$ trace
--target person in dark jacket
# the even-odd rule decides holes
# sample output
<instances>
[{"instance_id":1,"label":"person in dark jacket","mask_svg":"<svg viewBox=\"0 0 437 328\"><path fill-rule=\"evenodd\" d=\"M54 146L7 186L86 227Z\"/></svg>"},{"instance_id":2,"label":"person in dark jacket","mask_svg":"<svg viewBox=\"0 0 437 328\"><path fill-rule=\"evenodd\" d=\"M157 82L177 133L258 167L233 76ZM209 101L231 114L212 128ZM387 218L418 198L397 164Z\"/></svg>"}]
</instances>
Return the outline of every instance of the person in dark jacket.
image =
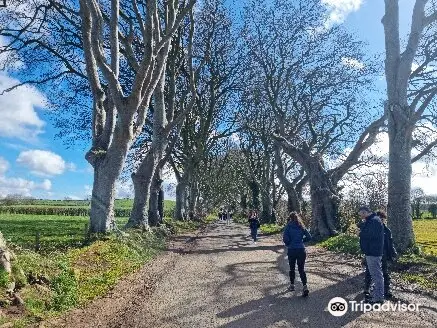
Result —
<instances>
[{"instance_id":1,"label":"person in dark jacket","mask_svg":"<svg viewBox=\"0 0 437 328\"><path fill-rule=\"evenodd\" d=\"M251 236L253 239L254 244L256 244L257 238L257 231L260 226L260 221L259 223L258 215L256 211L251 211L249 219L248 218L249 225L251 232Z\"/></svg>"},{"instance_id":2,"label":"person in dark jacket","mask_svg":"<svg viewBox=\"0 0 437 328\"><path fill-rule=\"evenodd\" d=\"M296 263L297 261L298 270L303 287L303 296L308 296L309 292L307 285L307 277L304 268L306 257L304 242L311 240L311 235L305 227L299 215L295 212L291 212L289 216L287 225L284 231L283 237L283 241L288 250L288 258L290 269L289 274L290 280L290 284L289 290L294 291L295 289L294 283L295 279L295 271Z\"/></svg>"},{"instance_id":3,"label":"person in dark jacket","mask_svg":"<svg viewBox=\"0 0 437 328\"><path fill-rule=\"evenodd\" d=\"M394 260L397 256L397 252L393 244L392 234L390 229L386 225L386 221L387 217L385 211L377 211L376 214L382 221L384 229L384 245L382 259L382 269L384 280L384 295L385 299L391 299L393 296L390 290L390 275L388 269L389 266L388 263ZM370 296L371 276L368 268L366 264L365 279L365 289L364 293L366 298Z\"/></svg>"},{"instance_id":4,"label":"person in dark jacket","mask_svg":"<svg viewBox=\"0 0 437 328\"><path fill-rule=\"evenodd\" d=\"M366 206L359 207L358 213L363 221L359 225L360 231L359 235L360 239L360 246L362 251L365 255L367 268L368 268L371 278L375 286L369 299L370 303L384 303L384 279L382 269L382 259L384 244L384 228L381 219Z\"/></svg>"}]
</instances>

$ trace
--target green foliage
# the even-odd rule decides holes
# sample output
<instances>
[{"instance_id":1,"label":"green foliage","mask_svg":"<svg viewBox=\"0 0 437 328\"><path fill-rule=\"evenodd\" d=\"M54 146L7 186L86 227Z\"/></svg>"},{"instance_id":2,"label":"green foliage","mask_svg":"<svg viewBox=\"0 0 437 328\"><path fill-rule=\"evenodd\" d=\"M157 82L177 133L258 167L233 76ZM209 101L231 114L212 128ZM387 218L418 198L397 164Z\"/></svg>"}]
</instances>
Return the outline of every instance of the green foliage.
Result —
<instances>
[{"instance_id":1,"label":"green foliage","mask_svg":"<svg viewBox=\"0 0 437 328\"><path fill-rule=\"evenodd\" d=\"M241 224L248 225L248 218L246 216L242 215L234 215L233 218L233 222Z\"/></svg>"},{"instance_id":2,"label":"green foliage","mask_svg":"<svg viewBox=\"0 0 437 328\"><path fill-rule=\"evenodd\" d=\"M9 273L2 269L0 271L0 288L7 288L9 283L10 283L10 277Z\"/></svg>"},{"instance_id":3,"label":"green foliage","mask_svg":"<svg viewBox=\"0 0 437 328\"><path fill-rule=\"evenodd\" d=\"M428 210L431 215L433 219L436 219L437 215L437 204L430 204Z\"/></svg>"},{"instance_id":4,"label":"green foliage","mask_svg":"<svg viewBox=\"0 0 437 328\"><path fill-rule=\"evenodd\" d=\"M78 283L76 279L75 273L68 263L63 261L58 263L61 272L52 279L51 284L51 289L53 290L54 294L52 301L49 306L51 311L60 312L68 309L74 306L78 303L78 298L77 294L78 288Z\"/></svg>"},{"instance_id":5,"label":"green foliage","mask_svg":"<svg viewBox=\"0 0 437 328\"><path fill-rule=\"evenodd\" d=\"M264 235L268 235L282 233L284 226L279 225L275 224L262 224L260 227L260 232L264 234Z\"/></svg>"},{"instance_id":6,"label":"green foliage","mask_svg":"<svg viewBox=\"0 0 437 328\"><path fill-rule=\"evenodd\" d=\"M106 293L118 282L121 277L134 271L158 254L165 246L165 238L153 232L130 231L121 235L107 235L104 240L98 240L89 246L75 249L69 249L65 252L55 252L45 255L28 250L21 250L17 257L17 262L26 274L36 277L44 276L50 283L49 285L25 285L20 292L25 304L26 308L31 317L38 318L45 318L55 315L79 305L83 305Z\"/></svg>"},{"instance_id":7,"label":"green foliage","mask_svg":"<svg viewBox=\"0 0 437 328\"><path fill-rule=\"evenodd\" d=\"M331 251L345 253L355 255L362 254L359 245L359 240L357 236L349 234L340 234L330 238L320 243L321 246Z\"/></svg>"},{"instance_id":8,"label":"green foliage","mask_svg":"<svg viewBox=\"0 0 437 328\"><path fill-rule=\"evenodd\" d=\"M169 218L164 218L164 223L173 234L177 234L182 233L187 231L191 231L197 229L201 226L201 222L197 221L186 221L176 220Z\"/></svg>"}]
</instances>

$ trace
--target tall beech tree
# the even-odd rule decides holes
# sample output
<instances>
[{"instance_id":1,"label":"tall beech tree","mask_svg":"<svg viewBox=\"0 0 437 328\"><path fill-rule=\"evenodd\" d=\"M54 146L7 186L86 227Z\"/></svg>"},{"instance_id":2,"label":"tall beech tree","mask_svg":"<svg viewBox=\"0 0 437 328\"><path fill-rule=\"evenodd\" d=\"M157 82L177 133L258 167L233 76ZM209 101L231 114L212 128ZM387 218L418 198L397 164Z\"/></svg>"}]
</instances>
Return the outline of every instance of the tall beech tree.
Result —
<instances>
[{"instance_id":1,"label":"tall beech tree","mask_svg":"<svg viewBox=\"0 0 437 328\"><path fill-rule=\"evenodd\" d=\"M65 77L63 85L76 86L75 91L83 89L88 84L90 92L85 96L85 104L92 107L91 114L87 116L91 122L92 145L85 157L95 170L91 203L90 226L91 232L105 232L111 229L114 219L114 199L115 183L121 172L128 150L135 139L141 134L147 115L150 99L162 77L172 38L181 23L193 6L195 1L169 1L115 0L108 1L80 0L78 4L65 0L44 0L26 4L22 1L16 0L15 15L20 20L15 23L11 21L0 32L7 37L8 43L2 50L7 51L16 51L20 54L34 53L33 58L38 57L31 66L41 68L35 79L29 79L23 82L43 84L55 81ZM56 67L49 67L50 62L57 63ZM83 78L77 83L77 77ZM37 65L42 62L47 66ZM2 20L9 18L2 16Z\"/></svg>"},{"instance_id":2,"label":"tall beech tree","mask_svg":"<svg viewBox=\"0 0 437 328\"><path fill-rule=\"evenodd\" d=\"M311 190L312 218L312 229L316 238L322 238L337 234L338 227L337 207L339 199L337 184L347 171L359 162L361 154L373 143L384 121L384 116L371 124L373 117L362 115L362 108L369 106L360 95L364 93L364 88L369 88L374 66L365 57L362 43L357 41L340 26L321 28L327 15L322 4L299 1L276 1L272 4L266 3L254 3L246 10L244 36L250 60L248 64L253 96L261 108L272 113L276 120L276 131L273 136L285 152L305 170ZM334 167L329 167L325 160L340 157L340 164ZM343 154L346 147L351 149L350 154Z\"/></svg>"},{"instance_id":3,"label":"tall beech tree","mask_svg":"<svg viewBox=\"0 0 437 328\"><path fill-rule=\"evenodd\" d=\"M128 227L148 227L150 214L149 207L151 187L156 195L156 187L160 180L160 172L165 164L172 150L174 143L169 143L169 138L170 134L176 127L181 125L187 113L191 111L195 103L196 93L195 78L203 65L201 62L195 73L192 62L193 58L194 15L191 11L186 46L179 46L179 43L183 41L185 35L184 31L180 32L173 43L174 50L167 56L165 66L170 65L169 70L164 69L153 95L153 131L151 144L144 158L139 164L137 170L132 175L133 184L135 189L133 208L129 219L126 225ZM179 57L181 49L186 49L187 53L186 65L185 70L188 76L188 82L185 90L178 90L183 100L187 98L188 94L191 94L191 99L186 102L182 101L179 113L175 116L176 94L176 69L175 58ZM168 99L166 102L164 90L166 81L169 84L167 94ZM177 138L180 128L175 130L178 132L173 138ZM165 71L170 75L167 80ZM152 211L156 214L156 207ZM156 216L153 221L156 223ZM152 186L153 179L155 184Z\"/></svg>"},{"instance_id":4,"label":"tall beech tree","mask_svg":"<svg viewBox=\"0 0 437 328\"><path fill-rule=\"evenodd\" d=\"M235 101L235 93L239 86L240 73L242 69L241 49L230 14L222 0L208 0L202 2L196 17L196 32L194 36L193 54L196 61L205 63L196 75L196 101L192 112L186 116L179 141L177 143L170 162L177 177L175 218L182 219L187 211L194 212L199 198L199 171L204 160L209 158L209 154L223 138L230 137L235 130L234 119L236 108L231 108Z\"/></svg>"},{"instance_id":5,"label":"tall beech tree","mask_svg":"<svg viewBox=\"0 0 437 328\"><path fill-rule=\"evenodd\" d=\"M421 159L437 144L437 139L427 143L422 143L415 138L416 127L424 122L428 123L427 134L430 127L436 127L435 102L437 91L436 68L437 62L436 41L437 13L434 0L416 0L413 9L411 25L405 48L401 51L401 38L399 30L399 0L385 0L385 14L382 20L385 38L385 72L387 87L387 100L385 106L388 119L389 149L388 198L388 223L393 233L395 243L401 252L414 244L414 236L411 216L410 195L411 185L412 163ZM419 153L412 158L411 152L414 146L419 146Z\"/></svg>"}]
</instances>

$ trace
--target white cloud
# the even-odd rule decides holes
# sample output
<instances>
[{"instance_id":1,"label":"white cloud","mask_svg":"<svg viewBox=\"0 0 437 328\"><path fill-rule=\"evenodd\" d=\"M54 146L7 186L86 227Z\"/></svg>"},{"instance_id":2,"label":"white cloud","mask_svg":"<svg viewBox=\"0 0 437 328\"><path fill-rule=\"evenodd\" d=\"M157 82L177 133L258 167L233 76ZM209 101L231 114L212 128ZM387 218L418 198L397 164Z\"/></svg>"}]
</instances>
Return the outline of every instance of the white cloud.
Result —
<instances>
[{"instance_id":1,"label":"white cloud","mask_svg":"<svg viewBox=\"0 0 437 328\"><path fill-rule=\"evenodd\" d=\"M347 67L359 70L361 70L365 67L364 63L354 58L348 57L343 57L341 60L342 64Z\"/></svg>"},{"instance_id":2,"label":"white cloud","mask_svg":"<svg viewBox=\"0 0 437 328\"><path fill-rule=\"evenodd\" d=\"M132 181L122 182L123 181L118 181L116 182L115 191L115 196L117 199L124 198L133 198L133 193L134 189L133 186Z\"/></svg>"},{"instance_id":3,"label":"white cloud","mask_svg":"<svg viewBox=\"0 0 437 328\"><path fill-rule=\"evenodd\" d=\"M344 22L347 17L350 13L358 11L363 3L363 0L321 0L322 4L328 8L329 16L326 24L329 26L335 24L339 24Z\"/></svg>"},{"instance_id":4,"label":"white cloud","mask_svg":"<svg viewBox=\"0 0 437 328\"><path fill-rule=\"evenodd\" d=\"M66 164L66 169L69 171L76 172L77 168L76 164L75 164L71 162Z\"/></svg>"},{"instance_id":5,"label":"white cloud","mask_svg":"<svg viewBox=\"0 0 437 328\"><path fill-rule=\"evenodd\" d=\"M231 141L237 145L241 144L240 143L240 138L238 134L236 133L232 133L230 137Z\"/></svg>"},{"instance_id":6,"label":"white cloud","mask_svg":"<svg viewBox=\"0 0 437 328\"><path fill-rule=\"evenodd\" d=\"M27 167L33 174L41 176L48 176L59 175L63 173L68 168L67 165L61 156L49 151L39 150L28 150L20 153L17 159L17 163Z\"/></svg>"},{"instance_id":7,"label":"white cloud","mask_svg":"<svg viewBox=\"0 0 437 328\"><path fill-rule=\"evenodd\" d=\"M40 189L48 191L51 190L52 184L50 180L49 179L45 179L40 185L39 187Z\"/></svg>"},{"instance_id":8,"label":"white cloud","mask_svg":"<svg viewBox=\"0 0 437 328\"><path fill-rule=\"evenodd\" d=\"M79 200L83 199L75 195L69 195L65 197L66 199L73 200Z\"/></svg>"},{"instance_id":9,"label":"white cloud","mask_svg":"<svg viewBox=\"0 0 437 328\"><path fill-rule=\"evenodd\" d=\"M29 86L23 86L11 91L0 95L0 137L17 138L29 142L35 142L39 134L43 133L43 128L46 124L38 115L34 108L42 108L46 107L46 98L34 88ZM0 74L0 92L20 82L19 81L3 74Z\"/></svg>"},{"instance_id":10,"label":"white cloud","mask_svg":"<svg viewBox=\"0 0 437 328\"><path fill-rule=\"evenodd\" d=\"M0 175L3 175L9 168L9 162L4 159L5 158L0 157Z\"/></svg>"},{"instance_id":11,"label":"white cloud","mask_svg":"<svg viewBox=\"0 0 437 328\"><path fill-rule=\"evenodd\" d=\"M37 190L43 190L47 191L51 189L51 184L50 180L45 180L40 184L33 181L28 180L21 178L0 176L0 197L5 197L12 194L19 194L25 196L32 196L32 191Z\"/></svg>"},{"instance_id":12,"label":"white cloud","mask_svg":"<svg viewBox=\"0 0 437 328\"><path fill-rule=\"evenodd\" d=\"M9 164L4 158L0 157L0 198L4 198L8 195L15 194L19 194L25 196L31 196L33 190L39 190L48 191L52 189L52 184L49 179L45 179L40 183L33 181L15 177L9 177L5 176L5 174L9 168Z\"/></svg>"}]
</instances>

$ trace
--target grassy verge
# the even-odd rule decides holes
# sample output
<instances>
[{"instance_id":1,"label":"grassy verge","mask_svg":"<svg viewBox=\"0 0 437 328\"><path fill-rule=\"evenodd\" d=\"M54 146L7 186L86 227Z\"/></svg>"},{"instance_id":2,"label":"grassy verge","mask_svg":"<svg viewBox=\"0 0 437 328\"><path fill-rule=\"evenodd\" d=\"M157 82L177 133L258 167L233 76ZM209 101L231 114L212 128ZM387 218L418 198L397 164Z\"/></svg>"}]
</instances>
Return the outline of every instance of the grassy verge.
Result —
<instances>
[{"instance_id":1,"label":"grassy verge","mask_svg":"<svg viewBox=\"0 0 437 328\"><path fill-rule=\"evenodd\" d=\"M16 255L16 259L13 263L14 279L20 287L18 293L24 302L24 307L18 308L12 305L7 297L3 299L8 281L4 281L0 273L0 299L3 305L0 325L9 321L13 327L23 327L60 314L66 310L87 304L97 297L104 295L124 276L135 271L165 248L167 236L171 233L181 233L196 230L205 222L182 222L169 219L164 220L165 226L153 229L149 232L127 231L123 233L108 235L84 244L84 217L47 218L47 217L15 215L0 218L0 229L9 240L12 249ZM35 227L41 230L41 251L34 252ZM119 219L119 225L123 224L127 219Z\"/></svg>"},{"instance_id":2,"label":"grassy verge","mask_svg":"<svg viewBox=\"0 0 437 328\"><path fill-rule=\"evenodd\" d=\"M269 235L281 233L283 232L284 226L279 225L275 224L262 224L260 227L260 232L265 235Z\"/></svg>"},{"instance_id":3,"label":"grassy verge","mask_svg":"<svg viewBox=\"0 0 437 328\"><path fill-rule=\"evenodd\" d=\"M423 289L428 290L437 291L437 222L429 220L423 221L413 221L416 240L416 246L409 252L401 256L392 267L393 271L399 274L401 278L410 284L413 284ZM353 235L343 234L324 240L319 245L331 251L357 255L361 254L359 246L358 237Z\"/></svg>"},{"instance_id":4,"label":"grassy verge","mask_svg":"<svg viewBox=\"0 0 437 328\"><path fill-rule=\"evenodd\" d=\"M321 242L319 245L331 251L336 252L349 254L354 255L360 255L361 251L359 245L359 240L357 236L346 234L340 234L340 235L333 237Z\"/></svg>"}]
</instances>

